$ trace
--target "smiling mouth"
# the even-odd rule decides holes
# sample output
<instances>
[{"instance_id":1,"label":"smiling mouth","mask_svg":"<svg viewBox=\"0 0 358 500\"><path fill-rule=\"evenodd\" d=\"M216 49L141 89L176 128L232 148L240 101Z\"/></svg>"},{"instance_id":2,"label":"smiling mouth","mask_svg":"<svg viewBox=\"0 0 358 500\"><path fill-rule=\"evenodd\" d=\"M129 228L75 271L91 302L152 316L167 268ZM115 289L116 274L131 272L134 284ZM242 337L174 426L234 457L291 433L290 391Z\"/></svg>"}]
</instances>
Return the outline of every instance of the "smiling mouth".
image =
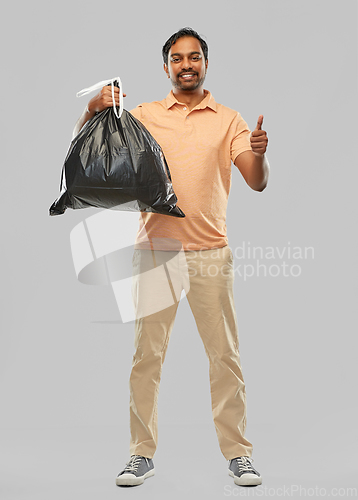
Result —
<instances>
[{"instance_id":1,"label":"smiling mouth","mask_svg":"<svg viewBox=\"0 0 358 500\"><path fill-rule=\"evenodd\" d=\"M182 74L178 77L185 79L190 79L195 77L196 75L192 73L188 73L186 74Z\"/></svg>"}]
</instances>

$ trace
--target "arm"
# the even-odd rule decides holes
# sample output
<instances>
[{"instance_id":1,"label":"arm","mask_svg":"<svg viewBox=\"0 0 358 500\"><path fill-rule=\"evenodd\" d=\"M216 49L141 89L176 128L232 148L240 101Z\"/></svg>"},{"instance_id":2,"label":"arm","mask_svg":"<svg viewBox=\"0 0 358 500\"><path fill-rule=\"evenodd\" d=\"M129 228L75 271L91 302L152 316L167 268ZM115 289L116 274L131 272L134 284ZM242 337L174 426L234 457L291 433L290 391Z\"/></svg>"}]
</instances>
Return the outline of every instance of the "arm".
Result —
<instances>
[{"instance_id":1,"label":"arm","mask_svg":"<svg viewBox=\"0 0 358 500\"><path fill-rule=\"evenodd\" d=\"M257 123L256 129L252 132L250 140L252 151L246 151L240 154L235 160L235 164L243 176L246 182L252 189L260 192L264 190L267 184L269 175L269 164L265 154L267 148L268 140L267 133L261 129L263 121L263 117L261 114Z\"/></svg>"},{"instance_id":2,"label":"arm","mask_svg":"<svg viewBox=\"0 0 358 500\"><path fill-rule=\"evenodd\" d=\"M113 105L112 95L112 91L111 86L104 86L98 94L91 99L77 122L73 131L73 139L78 134L87 121L89 121L96 113L100 112L109 107ZM119 106L119 89L116 87L114 87L114 92L116 105ZM124 98L127 94L123 94Z\"/></svg>"},{"instance_id":3,"label":"arm","mask_svg":"<svg viewBox=\"0 0 358 500\"><path fill-rule=\"evenodd\" d=\"M264 190L267 184L269 175L269 164L267 159L265 155L256 154L251 151L245 151L238 156L235 161L235 165L240 171L244 178L246 182L252 189L260 192Z\"/></svg>"}]
</instances>

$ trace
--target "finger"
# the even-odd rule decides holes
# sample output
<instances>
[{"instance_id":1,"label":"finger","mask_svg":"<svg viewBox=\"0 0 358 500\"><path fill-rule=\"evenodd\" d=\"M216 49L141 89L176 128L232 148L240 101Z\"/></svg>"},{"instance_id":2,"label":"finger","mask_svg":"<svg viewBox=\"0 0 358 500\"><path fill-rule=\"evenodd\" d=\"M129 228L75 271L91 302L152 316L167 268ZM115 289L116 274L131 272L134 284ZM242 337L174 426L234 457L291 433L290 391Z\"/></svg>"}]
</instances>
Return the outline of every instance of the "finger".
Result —
<instances>
[{"instance_id":1,"label":"finger","mask_svg":"<svg viewBox=\"0 0 358 500\"><path fill-rule=\"evenodd\" d=\"M107 86L102 88L102 92L105 94L112 94L112 88L111 86ZM114 90L114 94L119 94L120 90L118 87L114 87L113 90ZM123 93L124 97L126 94Z\"/></svg>"},{"instance_id":2,"label":"finger","mask_svg":"<svg viewBox=\"0 0 358 500\"><path fill-rule=\"evenodd\" d=\"M109 107L109 106L113 105L113 97L111 93L110 94L103 96L103 101L102 101L105 105ZM115 95L114 98L115 103L118 107L119 106L120 100L119 95ZM126 97L126 94L123 94L123 97Z\"/></svg>"},{"instance_id":3,"label":"finger","mask_svg":"<svg viewBox=\"0 0 358 500\"><path fill-rule=\"evenodd\" d=\"M105 90L102 95L109 98L112 98L112 92L109 88L108 90ZM119 89L117 88L114 92L115 98L119 98ZM126 95L127 94L123 93L123 97L126 97Z\"/></svg>"},{"instance_id":4,"label":"finger","mask_svg":"<svg viewBox=\"0 0 358 500\"><path fill-rule=\"evenodd\" d=\"M111 86L107 86L102 89L103 94L112 94L112 88ZM119 94L119 88L117 87L113 87L114 93L115 94Z\"/></svg>"},{"instance_id":5,"label":"finger","mask_svg":"<svg viewBox=\"0 0 358 500\"><path fill-rule=\"evenodd\" d=\"M255 151L259 149L266 149L268 145L268 139L267 137L263 140L251 140L250 144L253 151Z\"/></svg>"},{"instance_id":6,"label":"finger","mask_svg":"<svg viewBox=\"0 0 358 500\"><path fill-rule=\"evenodd\" d=\"M251 144L256 144L256 145L261 143L266 144L268 141L268 137L265 135L261 136L258 137L256 136L251 136L250 140Z\"/></svg>"},{"instance_id":7,"label":"finger","mask_svg":"<svg viewBox=\"0 0 358 500\"><path fill-rule=\"evenodd\" d=\"M263 115L260 115L258 119L257 124L255 130L261 130L262 125L263 121Z\"/></svg>"},{"instance_id":8,"label":"finger","mask_svg":"<svg viewBox=\"0 0 358 500\"><path fill-rule=\"evenodd\" d=\"M258 138L262 137L267 135L267 132L263 130L256 130L256 128L253 132L252 130L251 137Z\"/></svg>"},{"instance_id":9,"label":"finger","mask_svg":"<svg viewBox=\"0 0 358 500\"><path fill-rule=\"evenodd\" d=\"M267 147L268 143L267 141L265 142L255 143L251 143L251 148L254 150L255 149Z\"/></svg>"},{"instance_id":10,"label":"finger","mask_svg":"<svg viewBox=\"0 0 358 500\"><path fill-rule=\"evenodd\" d=\"M265 143L251 143L251 149L254 151L261 149L266 149L268 145L268 142L263 142Z\"/></svg>"}]
</instances>

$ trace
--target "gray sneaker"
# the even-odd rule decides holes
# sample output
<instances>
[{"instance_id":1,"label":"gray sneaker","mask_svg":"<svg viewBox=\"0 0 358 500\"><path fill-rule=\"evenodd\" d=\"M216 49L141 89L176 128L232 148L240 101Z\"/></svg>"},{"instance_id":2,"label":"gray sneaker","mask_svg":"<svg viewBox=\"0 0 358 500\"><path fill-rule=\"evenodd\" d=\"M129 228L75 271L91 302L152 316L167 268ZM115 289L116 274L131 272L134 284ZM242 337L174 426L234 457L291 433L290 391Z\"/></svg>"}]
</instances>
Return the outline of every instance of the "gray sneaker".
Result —
<instances>
[{"instance_id":1,"label":"gray sneaker","mask_svg":"<svg viewBox=\"0 0 358 500\"><path fill-rule=\"evenodd\" d=\"M262 478L259 473L259 472L254 469L251 464L252 460L249 457L243 456L229 460L229 475L234 478L234 483L241 486L251 486L258 485L262 484Z\"/></svg>"},{"instance_id":2,"label":"gray sneaker","mask_svg":"<svg viewBox=\"0 0 358 500\"><path fill-rule=\"evenodd\" d=\"M117 475L116 482L117 486L130 486L142 484L146 478L154 475L155 471L154 467L153 460L142 456L136 455L132 455L129 461L126 465L124 469Z\"/></svg>"}]
</instances>

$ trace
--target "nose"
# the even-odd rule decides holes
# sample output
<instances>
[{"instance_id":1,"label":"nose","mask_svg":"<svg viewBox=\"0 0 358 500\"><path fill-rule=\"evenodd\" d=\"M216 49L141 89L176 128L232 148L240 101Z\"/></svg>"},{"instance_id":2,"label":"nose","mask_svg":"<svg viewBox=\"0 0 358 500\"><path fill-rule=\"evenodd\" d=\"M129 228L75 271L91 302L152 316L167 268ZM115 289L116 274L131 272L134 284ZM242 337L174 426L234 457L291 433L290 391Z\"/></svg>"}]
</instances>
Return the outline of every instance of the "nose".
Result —
<instances>
[{"instance_id":1,"label":"nose","mask_svg":"<svg viewBox=\"0 0 358 500\"><path fill-rule=\"evenodd\" d=\"M189 59L190 58L184 57L181 62L181 68L182 70L186 69L184 70L192 69L190 63Z\"/></svg>"}]
</instances>

